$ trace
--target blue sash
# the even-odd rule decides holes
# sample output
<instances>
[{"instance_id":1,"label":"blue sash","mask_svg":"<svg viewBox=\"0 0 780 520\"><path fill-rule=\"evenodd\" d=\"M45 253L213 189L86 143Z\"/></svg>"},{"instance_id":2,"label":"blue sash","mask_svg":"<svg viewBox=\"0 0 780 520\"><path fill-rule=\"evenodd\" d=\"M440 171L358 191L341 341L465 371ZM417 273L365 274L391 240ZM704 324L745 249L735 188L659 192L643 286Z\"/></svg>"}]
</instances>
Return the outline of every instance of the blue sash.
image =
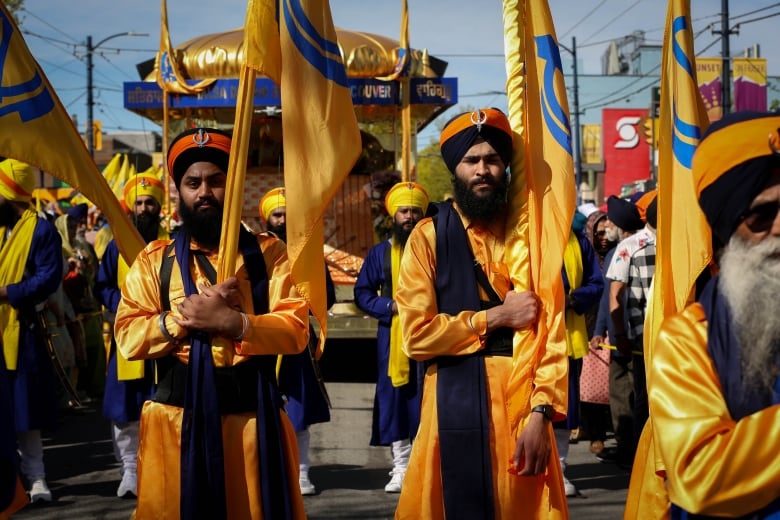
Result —
<instances>
[{"instance_id":1,"label":"blue sash","mask_svg":"<svg viewBox=\"0 0 780 520\"><path fill-rule=\"evenodd\" d=\"M490 420L484 357L479 354L465 356L443 356L437 358L437 411L439 434L441 473L445 516L451 518L494 519L494 505L490 442ZM481 307L474 267L474 260L462 222L449 203L437 204L436 231L437 272L435 285L439 312L454 315L463 310L479 311Z\"/></svg>"},{"instance_id":2,"label":"blue sash","mask_svg":"<svg viewBox=\"0 0 780 520\"><path fill-rule=\"evenodd\" d=\"M191 348L186 380L181 440L181 493L180 502L181 518L189 519L202 518L223 519L227 518L222 433L214 368L209 334L193 330L190 334ZM257 366L257 435L260 482L264 518L293 518L279 413L283 406L274 375L275 356L258 356L249 362ZM268 284L265 263L256 238L242 230L238 241L252 287L254 314L268 313ZM176 258L179 264L186 297L198 293L189 269L191 253L189 237L181 233L175 242Z\"/></svg>"}]
</instances>

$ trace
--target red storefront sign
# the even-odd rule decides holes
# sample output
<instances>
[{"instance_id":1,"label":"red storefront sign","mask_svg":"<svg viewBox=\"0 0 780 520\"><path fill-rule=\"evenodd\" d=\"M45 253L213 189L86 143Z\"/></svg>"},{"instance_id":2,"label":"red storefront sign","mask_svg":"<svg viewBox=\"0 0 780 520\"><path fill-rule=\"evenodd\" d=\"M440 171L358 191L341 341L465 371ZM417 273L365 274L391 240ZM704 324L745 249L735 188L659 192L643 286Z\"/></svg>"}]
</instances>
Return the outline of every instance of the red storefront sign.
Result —
<instances>
[{"instance_id":1,"label":"red storefront sign","mask_svg":"<svg viewBox=\"0 0 780 520\"><path fill-rule=\"evenodd\" d=\"M650 165L650 147L644 132L644 123L648 115L648 109L603 109L602 114L603 150L603 157L605 170L604 181L604 197L620 194L622 185L649 179L651 174Z\"/></svg>"}]
</instances>

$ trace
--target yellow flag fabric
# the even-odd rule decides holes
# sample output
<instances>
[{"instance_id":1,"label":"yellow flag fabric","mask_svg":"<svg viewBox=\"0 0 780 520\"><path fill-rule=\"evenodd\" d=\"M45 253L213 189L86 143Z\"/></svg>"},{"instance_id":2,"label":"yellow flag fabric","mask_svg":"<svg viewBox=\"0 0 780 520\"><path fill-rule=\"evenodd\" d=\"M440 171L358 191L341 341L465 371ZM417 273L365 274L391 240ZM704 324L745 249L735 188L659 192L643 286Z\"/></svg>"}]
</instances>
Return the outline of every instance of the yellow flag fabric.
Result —
<instances>
[{"instance_id":1,"label":"yellow flag fabric","mask_svg":"<svg viewBox=\"0 0 780 520\"><path fill-rule=\"evenodd\" d=\"M555 362L565 358L567 350L564 317L564 299L561 271L564 250L568 239L576 197L568 104L559 51L547 0L505 0L503 6L504 38L506 60L509 119L512 126L514 147L506 256L515 291L533 290L541 300L539 318L535 328L518 331L515 335L512 376L507 390L509 419L515 434L520 418L528 414L532 404L552 404L559 410L566 410L568 385L565 362Z\"/></svg>"},{"instance_id":2,"label":"yellow flag fabric","mask_svg":"<svg viewBox=\"0 0 780 520\"><path fill-rule=\"evenodd\" d=\"M157 83L163 91L171 93L186 94L196 94L203 91L213 83L216 79L203 79L191 85L187 83L185 76L181 72L178 62L175 58L176 53L171 41L168 27L167 0L162 0L161 7L161 23L160 44L156 59Z\"/></svg>"},{"instance_id":3,"label":"yellow flag fabric","mask_svg":"<svg viewBox=\"0 0 780 520\"><path fill-rule=\"evenodd\" d=\"M278 0L278 10L276 0L252 0L249 4L244 45L247 58L246 66L267 75L280 85L284 150L284 180L287 196L287 244L292 279L298 291L308 302L322 330L317 356L321 355L323 341L327 332L326 298L323 251L323 214L361 153L361 140L346 74L340 52L328 2L312 0Z\"/></svg>"},{"instance_id":4,"label":"yellow flag fabric","mask_svg":"<svg viewBox=\"0 0 780 520\"><path fill-rule=\"evenodd\" d=\"M708 117L698 88L690 13L690 0L668 0L663 49L659 125L658 210L655 271L652 295L645 320L644 333L644 352L646 369L651 366L655 341L662 321L666 317L681 311L694 299L695 283L697 278L707 267L712 257L710 229L698 204L692 173L692 159L694 151L708 125ZM669 514L669 503L663 480L664 465L655 447L653 424L651 416L642 435L644 449L637 451L630 484L625 518L666 518ZM648 379L648 389L652 389L652 381Z\"/></svg>"},{"instance_id":5,"label":"yellow flag fabric","mask_svg":"<svg viewBox=\"0 0 780 520\"><path fill-rule=\"evenodd\" d=\"M0 155L17 159L37 167L72 186L101 209L111 225L123 256L131 262L144 246L144 242L115 197L87 150L79 134L41 69L31 54L21 34L4 5L0 2L0 24L2 28L2 44L0 48L0 65L2 69L2 81L0 85Z\"/></svg>"},{"instance_id":6,"label":"yellow flag fabric","mask_svg":"<svg viewBox=\"0 0 780 520\"><path fill-rule=\"evenodd\" d=\"M109 162L103 169L102 174L109 186L113 189L114 182L118 175L121 164L122 154L116 153Z\"/></svg>"}]
</instances>

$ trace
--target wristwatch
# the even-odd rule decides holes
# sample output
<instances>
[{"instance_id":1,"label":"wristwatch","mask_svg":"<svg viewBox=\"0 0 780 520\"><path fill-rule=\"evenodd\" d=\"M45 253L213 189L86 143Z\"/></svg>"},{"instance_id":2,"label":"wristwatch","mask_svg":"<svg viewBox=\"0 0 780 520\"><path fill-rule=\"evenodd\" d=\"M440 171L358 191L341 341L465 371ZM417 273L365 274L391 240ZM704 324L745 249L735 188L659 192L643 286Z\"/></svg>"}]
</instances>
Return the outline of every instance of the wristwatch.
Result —
<instances>
[{"instance_id":1,"label":"wristwatch","mask_svg":"<svg viewBox=\"0 0 780 520\"><path fill-rule=\"evenodd\" d=\"M531 411L543 414L546 419L552 421L555 415L555 409L550 405L538 405L533 407Z\"/></svg>"}]
</instances>

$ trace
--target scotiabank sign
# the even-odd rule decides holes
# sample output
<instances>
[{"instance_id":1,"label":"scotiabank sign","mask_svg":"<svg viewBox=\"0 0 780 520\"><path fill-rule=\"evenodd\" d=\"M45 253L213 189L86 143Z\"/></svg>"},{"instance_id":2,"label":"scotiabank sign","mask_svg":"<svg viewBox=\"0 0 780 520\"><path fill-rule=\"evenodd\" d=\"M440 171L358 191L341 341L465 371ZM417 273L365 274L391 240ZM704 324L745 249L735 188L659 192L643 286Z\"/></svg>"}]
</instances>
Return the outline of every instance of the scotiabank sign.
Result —
<instances>
[{"instance_id":1,"label":"scotiabank sign","mask_svg":"<svg viewBox=\"0 0 780 520\"><path fill-rule=\"evenodd\" d=\"M602 115L603 149L603 157L605 170L604 181L604 196L619 195L622 185L639 180L647 180L650 176L650 148L643 131L643 122L648 114L648 109L603 109Z\"/></svg>"}]
</instances>

